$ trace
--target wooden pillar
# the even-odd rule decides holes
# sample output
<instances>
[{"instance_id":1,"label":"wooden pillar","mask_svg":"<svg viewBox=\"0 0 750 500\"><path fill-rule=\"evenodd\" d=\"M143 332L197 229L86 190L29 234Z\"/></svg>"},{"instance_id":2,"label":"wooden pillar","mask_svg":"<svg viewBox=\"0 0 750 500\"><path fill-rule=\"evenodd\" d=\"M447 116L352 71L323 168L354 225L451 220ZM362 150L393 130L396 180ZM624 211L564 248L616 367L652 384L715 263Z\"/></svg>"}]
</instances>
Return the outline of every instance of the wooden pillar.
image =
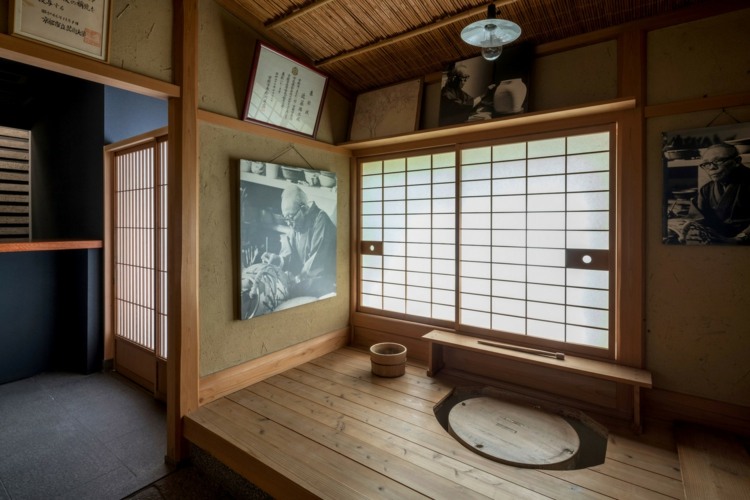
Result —
<instances>
[{"instance_id":1,"label":"wooden pillar","mask_svg":"<svg viewBox=\"0 0 750 500\"><path fill-rule=\"evenodd\" d=\"M617 210L622 215L617 237L617 253L622 271L618 277L617 292L620 306L617 319L617 330L625 336L617 356L618 362L643 369L645 334L645 203L645 135L644 112L646 93L645 83L646 63L646 34L638 27L623 33L618 40L618 97L636 97L635 109L624 112L618 132L618 182L622 188Z\"/></svg>"},{"instance_id":2,"label":"wooden pillar","mask_svg":"<svg viewBox=\"0 0 750 500\"><path fill-rule=\"evenodd\" d=\"M617 150L618 158L617 182L621 187L617 207L621 223L617 233L617 249L618 267L621 271L617 277L616 302L619 306L616 319L616 330L621 336L616 354L618 363L644 369L645 359L645 214L646 209L645 188L645 122L644 113L646 94L646 34L638 27L621 34L618 40L618 96L635 97L636 104L634 109L625 112L619 121ZM632 391L626 385L618 384L617 393L617 406L624 411L632 411L635 431L640 431L640 415L639 386Z\"/></svg>"},{"instance_id":3,"label":"wooden pillar","mask_svg":"<svg viewBox=\"0 0 750 500\"><path fill-rule=\"evenodd\" d=\"M168 168L169 201L168 206L168 286L169 295L168 314L167 429L167 460L176 464L187 457L187 448L183 435L183 417L198 407L199 371L198 256L199 169L198 162L197 106L198 34L198 0L174 0L173 55L174 81L181 88L180 97L169 99Z\"/></svg>"}]
</instances>

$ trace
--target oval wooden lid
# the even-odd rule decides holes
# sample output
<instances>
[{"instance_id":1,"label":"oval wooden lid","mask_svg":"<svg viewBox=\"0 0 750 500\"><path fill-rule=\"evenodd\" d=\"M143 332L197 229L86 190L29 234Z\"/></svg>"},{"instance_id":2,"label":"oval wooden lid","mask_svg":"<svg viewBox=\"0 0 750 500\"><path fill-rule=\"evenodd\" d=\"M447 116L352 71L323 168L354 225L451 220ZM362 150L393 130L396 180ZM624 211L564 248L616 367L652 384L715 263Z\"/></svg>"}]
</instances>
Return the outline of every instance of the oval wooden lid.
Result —
<instances>
[{"instance_id":1,"label":"oval wooden lid","mask_svg":"<svg viewBox=\"0 0 750 500\"><path fill-rule=\"evenodd\" d=\"M562 463L575 457L581 443L575 429L562 417L530 407L526 407L489 397L478 397L465 400L455 405L449 412L449 428L454 437L467 447L488 458L519 467L543 467Z\"/></svg>"}]
</instances>

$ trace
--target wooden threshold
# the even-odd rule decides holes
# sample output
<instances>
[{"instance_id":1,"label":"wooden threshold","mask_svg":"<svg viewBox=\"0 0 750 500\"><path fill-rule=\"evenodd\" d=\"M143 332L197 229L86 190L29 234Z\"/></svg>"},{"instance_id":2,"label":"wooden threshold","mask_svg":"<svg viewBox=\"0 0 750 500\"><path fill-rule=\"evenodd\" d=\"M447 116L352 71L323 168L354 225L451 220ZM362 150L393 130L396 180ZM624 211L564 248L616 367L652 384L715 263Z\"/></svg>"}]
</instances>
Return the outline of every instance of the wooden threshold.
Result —
<instances>
[{"instance_id":1,"label":"wooden threshold","mask_svg":"<svg viewBox=\"0 0 750 500\"><path fill-rule=\"evenodd\" d=\"M639 436L610 434L606 461L602 465L582 470L541 470L510 467L480 456L462 446L439 425L432 408L456 386L474 384L441 374L433 378L425 376L425 366L409 363L403 377L383 378L372 376L368 352L348 346L251 385L200 407L185 417L185 438L231 467L259 487L278 498L552 498L683 498L683 488L671 431L648 431Z\"/></svg>"}]
</instances>

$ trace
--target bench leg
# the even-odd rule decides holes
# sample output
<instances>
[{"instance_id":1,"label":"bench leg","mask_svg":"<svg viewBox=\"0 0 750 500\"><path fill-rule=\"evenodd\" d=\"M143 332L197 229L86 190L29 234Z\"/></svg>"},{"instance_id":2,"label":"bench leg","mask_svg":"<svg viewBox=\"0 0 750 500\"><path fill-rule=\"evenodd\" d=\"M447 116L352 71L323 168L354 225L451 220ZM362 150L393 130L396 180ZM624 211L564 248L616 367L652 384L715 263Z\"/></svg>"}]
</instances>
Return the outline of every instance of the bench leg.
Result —
<instances>
[{"instance_id":1,"label":"bench leg","mask_svg":"<svg viewBox=\"0 0 750 500\"><path fill-rule=\"evenodd\" d=\"M641 414L640 401L640 386L634 384L633 389L633 427L635 432L639 434L642 432Z\"/></svg>"},{"instance_id":2,"label":"bench leg","mask_svg":"<svg viewBox=\"0 0 750 500\"><path fill-rule=\"evenodd\" d=\"M430 345L428 349L428 365L427 376L433 377L442 369L444 365L443 358L443 346L434 342L430 342Z\"/></svg>"}]
</instances>

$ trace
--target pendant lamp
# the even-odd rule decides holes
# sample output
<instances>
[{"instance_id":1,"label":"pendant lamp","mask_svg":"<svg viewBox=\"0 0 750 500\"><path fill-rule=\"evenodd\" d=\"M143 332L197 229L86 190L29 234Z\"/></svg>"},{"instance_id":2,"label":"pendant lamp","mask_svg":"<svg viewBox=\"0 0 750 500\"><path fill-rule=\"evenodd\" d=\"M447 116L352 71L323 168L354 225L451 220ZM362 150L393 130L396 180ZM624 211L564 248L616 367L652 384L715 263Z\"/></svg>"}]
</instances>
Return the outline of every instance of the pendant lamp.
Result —
<instances>
[{"instance_id":1,"label":"pendant lamp","mask_svg":"<svg viewBox=\"0 0 750 500\"><path fill-rule=\"evenodd\" d=\"M468 44L480 47L483 58L489 61L494 61L502 54L502 46L517 39L521 33L521 28L514 22L507 20L496 18L496 7L493 3L488 6L487 19L472 23L464 28L461 32L461 39Z\"/></svg>"}]
</instances>

